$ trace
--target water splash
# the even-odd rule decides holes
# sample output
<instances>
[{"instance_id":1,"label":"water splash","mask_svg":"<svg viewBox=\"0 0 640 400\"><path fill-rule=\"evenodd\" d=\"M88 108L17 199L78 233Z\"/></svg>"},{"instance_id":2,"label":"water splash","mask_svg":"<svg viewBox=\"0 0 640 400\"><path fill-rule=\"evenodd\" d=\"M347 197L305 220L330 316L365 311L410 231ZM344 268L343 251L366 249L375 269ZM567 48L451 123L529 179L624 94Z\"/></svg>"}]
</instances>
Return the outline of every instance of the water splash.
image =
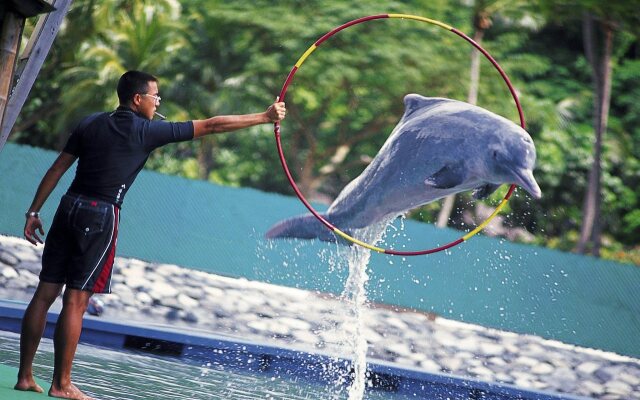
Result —
<instances>
[{"instance_id":1,"label":"water splash","mask_svg":"<svg viewBox=\"0 0 640 400\"><path fill-rule=\"evenodd\" d=\"M362 400L366 387L366 358L368 346L365 336L365 313L367 298L366 286L369 278L367 269L371 255L370 250L360 246L354 245L350 246L339 246L337 255L347 260L349 268L349 273L342 296L343 300L350 305L350 315L354 332L347 340L347 344L351 349L353 356L352 366L353 370L353 380L348 392L348 400ZM377 243L382 237L390 220L353 232L353 236L368 243Z\"/></svg>"}]
</instances>

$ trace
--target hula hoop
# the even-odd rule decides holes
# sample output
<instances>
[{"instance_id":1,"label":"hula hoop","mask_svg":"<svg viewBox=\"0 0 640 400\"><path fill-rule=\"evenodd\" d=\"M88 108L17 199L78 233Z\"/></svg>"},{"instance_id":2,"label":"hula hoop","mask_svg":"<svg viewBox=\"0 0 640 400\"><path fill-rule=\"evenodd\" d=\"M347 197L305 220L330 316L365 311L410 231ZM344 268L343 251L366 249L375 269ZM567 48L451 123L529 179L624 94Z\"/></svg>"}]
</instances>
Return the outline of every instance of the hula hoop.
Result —
<instances>
[{"instance_id":1,"label":"hula hoop","mask_svg":"<svg viewBox=\"0 0 640 400\"><path fill-rule=\"evenodd\" d=\"M404 251L380 248L352 237L339 229L328 221L313 208L300 191L289 170L282 147L280 135L280 122L275 122L274 127L277 148L281 164L289 182L297 196L310 212L324 225L335 234L346 240L363 247L377 252L392 255L411 256L430 254L442 251L453 247L469 239L484 229L506 204L516 188L515 184L511 185L507 193L489 217L470 232L458 239L441 246L419 251ZM492 64L500 74L508 87L518 111L521 127L525 129L526 125L522 108L518 96L507 75L494 58L476 42L465 34L455 28L436 20L408 14L379 14L359 18L341 25L326 33L307 49L291 69L282 87L278 97L280 101L284 100L288 87L292 81L295 74L307 58L325 41L337 33L349 27L369 21L388 18L411 19L431 24L452 32L456 34L468 42L483 54Z\"/></svg>"}]
</instances>

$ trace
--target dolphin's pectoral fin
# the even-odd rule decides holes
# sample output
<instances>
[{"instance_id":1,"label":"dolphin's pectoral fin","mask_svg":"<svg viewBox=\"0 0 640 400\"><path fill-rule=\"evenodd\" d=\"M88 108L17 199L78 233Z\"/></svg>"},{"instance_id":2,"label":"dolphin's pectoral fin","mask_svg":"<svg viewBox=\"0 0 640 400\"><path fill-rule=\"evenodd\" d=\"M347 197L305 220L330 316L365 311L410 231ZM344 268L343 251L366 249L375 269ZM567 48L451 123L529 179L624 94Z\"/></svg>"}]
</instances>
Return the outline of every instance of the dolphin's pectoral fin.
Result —
<instances>
[{"instance_id":1,"label":"dolphin's pectoral fin","mask_svg":"<svg viewBox=\"0 0 640 400\"><path fill-rule=\"evenodd\" d=\"M446 165L434 174L430 176L424 181L425 185L435 188L440 189L449 189L461 184L465 180L464 168L460 165L453 165L455 166Z\"/></svg>"},{"instance_id":2,"label":"dolphin's pectoral fin","mask_svg":"<svg viewBox=\"0 0 640 400\"><path fill-rule=\"evenodd\" d=\"M501 185L497 184L487 184L482 186L481 186L474 189L472 194L473 198L478 199L482 199L486 198L496 191L499 186Z\"/></svg>"}]
</instances>

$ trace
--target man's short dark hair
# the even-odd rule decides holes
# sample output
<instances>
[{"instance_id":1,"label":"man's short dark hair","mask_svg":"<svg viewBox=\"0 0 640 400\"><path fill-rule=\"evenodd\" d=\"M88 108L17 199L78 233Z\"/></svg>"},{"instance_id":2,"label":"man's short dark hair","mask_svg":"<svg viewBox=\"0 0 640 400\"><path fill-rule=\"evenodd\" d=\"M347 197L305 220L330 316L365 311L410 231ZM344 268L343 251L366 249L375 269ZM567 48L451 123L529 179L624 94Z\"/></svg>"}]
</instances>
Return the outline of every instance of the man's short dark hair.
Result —
<instances>
[{"instance_id":1,"label":"man's short dark hair","mask_svg":"<svg viewBox=\"0 0 640 400\"><path fill-rule=\"evenodd\" d=\"M154 75L139 71L132 70L126 72L120 77L117 88L117 92L120 104L128 104L136 93L145 94L148 90L148 81L158 82L158 79Z\"/></svg>"}]
</instances>

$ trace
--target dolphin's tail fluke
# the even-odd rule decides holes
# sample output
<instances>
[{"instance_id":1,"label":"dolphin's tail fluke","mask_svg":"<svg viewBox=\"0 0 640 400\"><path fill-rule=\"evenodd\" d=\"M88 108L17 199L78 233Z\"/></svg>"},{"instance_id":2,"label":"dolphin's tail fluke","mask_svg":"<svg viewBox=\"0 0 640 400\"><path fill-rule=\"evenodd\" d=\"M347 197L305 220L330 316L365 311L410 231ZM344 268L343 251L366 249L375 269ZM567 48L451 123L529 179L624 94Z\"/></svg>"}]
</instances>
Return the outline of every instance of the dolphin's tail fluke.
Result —
<instances>
[{"instance_id":1,"label":"dolphin's tail fluke","mask_svg":"<svg viewBox=\"0 0 640 400\"><path fill-rule=\"evenodd\" d=\"M333 242L337 240L335 234L317 219L314 215L309 214L307 215L295 217L281 221L271 227L265 235L267 239L286 238L317 239L324 241Z\"/></svg>"}]
</instances>

